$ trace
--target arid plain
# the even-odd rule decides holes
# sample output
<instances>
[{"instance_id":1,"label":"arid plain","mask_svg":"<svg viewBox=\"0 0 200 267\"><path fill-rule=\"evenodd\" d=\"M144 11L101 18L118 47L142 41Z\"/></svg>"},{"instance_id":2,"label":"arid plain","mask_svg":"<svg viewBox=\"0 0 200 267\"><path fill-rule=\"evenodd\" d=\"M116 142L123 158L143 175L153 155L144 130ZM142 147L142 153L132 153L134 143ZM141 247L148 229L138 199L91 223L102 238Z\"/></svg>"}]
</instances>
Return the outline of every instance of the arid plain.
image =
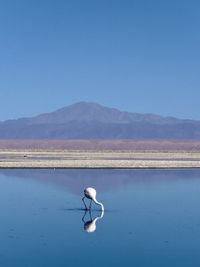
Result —
<instances>
[{"instance_id":1,"label":"arid plain","mask_svg":"<svg viewBox=\"0 0 200 267\"><path fill-rule=\"evenodd\" d=\"M160 140L77 140L0 140L0 168L200 168L200 141L192 141Z\"/></svg>"}]
</instances>

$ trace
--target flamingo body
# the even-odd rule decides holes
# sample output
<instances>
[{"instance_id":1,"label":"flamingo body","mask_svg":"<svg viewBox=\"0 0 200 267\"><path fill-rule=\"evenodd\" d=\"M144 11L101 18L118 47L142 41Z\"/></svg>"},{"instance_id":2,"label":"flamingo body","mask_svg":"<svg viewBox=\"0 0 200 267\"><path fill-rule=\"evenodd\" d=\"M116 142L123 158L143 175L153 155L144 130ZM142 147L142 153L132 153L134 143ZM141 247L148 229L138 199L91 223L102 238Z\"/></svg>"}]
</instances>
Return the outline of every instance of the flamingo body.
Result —
<instances>
[{"instance_id":1,"label":"flamingo body","mask_svg":"<svg viewBox=\"0 0 200 267\"><path fill-rule=\"evenodd\" d=\"M85 197L91 200L89 207L90 210L91 208L92 201L93 201L97 204L101 206L101 210L104 211L104 207L102 203L98 202L96 199L96 189L91 187L87 187L84 191L84 198L83 196L82 200L85 206L85 209L88 210L88 209L85 203L84 199Z\"/></svg>"},{"instance_id":2,"label":"flamingo body","mask_svg":"<svg viewBox=\"0 0 200 267\"><path fill-rule=\"evenodd\" d=\"M96 190L94 188L90 187L89 187L85 189L84 192L85 197L92 200L96 199Z\"/></svg>"}]
</instances>

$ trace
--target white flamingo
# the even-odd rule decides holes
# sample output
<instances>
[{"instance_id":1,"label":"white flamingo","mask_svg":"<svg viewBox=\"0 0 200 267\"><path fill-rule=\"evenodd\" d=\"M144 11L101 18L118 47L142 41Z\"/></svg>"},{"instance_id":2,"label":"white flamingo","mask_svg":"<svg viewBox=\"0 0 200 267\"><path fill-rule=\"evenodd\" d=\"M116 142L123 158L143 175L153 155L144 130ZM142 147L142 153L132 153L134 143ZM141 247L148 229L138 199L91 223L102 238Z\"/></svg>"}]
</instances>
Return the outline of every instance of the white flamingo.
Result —
<instances>
[{"instance_id":1,"label":"white flamingo","mask_svg":"<svg viewBox=\"0 0 200 267\"><path fill-rule=\"evenodd\" d=\"M104 211L104 207L102 203L98 202L96 199L96 190L94 188L90 187L89 187L85 189L84 192L84 197L82 199L83 202L85 207L85 210L88 210L87 206L84 200L86 198L90 199L91 201L89 206L89 210L91 209L91 205L93 200L96 204L101 206L101 210Z\"/></svg>"}]
</instances>

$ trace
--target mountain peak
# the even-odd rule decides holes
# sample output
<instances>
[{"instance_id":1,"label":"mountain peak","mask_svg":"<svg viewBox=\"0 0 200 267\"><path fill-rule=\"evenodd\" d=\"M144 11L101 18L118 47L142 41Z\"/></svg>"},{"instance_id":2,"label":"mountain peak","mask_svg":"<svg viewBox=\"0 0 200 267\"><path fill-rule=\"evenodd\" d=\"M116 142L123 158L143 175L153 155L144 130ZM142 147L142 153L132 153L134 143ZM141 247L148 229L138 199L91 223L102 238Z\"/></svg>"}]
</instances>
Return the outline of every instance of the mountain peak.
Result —
<instances>
[{"instance_id":1,"label":"mountain peak","mask_svg":"<svg viewBox=\"0 0 200 267\"><path fill-rule=\"evenodd\" d=\"M91 121L95 121L107 123L116 123L121 122L125 119L126 122L129 121L129 117L128 120L124 118L125 113L128 114L127 112L122 112L116 109L107 107L104 106L94 102L90 102L82 101L73 104L69 106L59 109L54 112L40 115L33 118L37 124L40 123L67 123L71 121L81 121L86 122Z\"/></svg>"},{"instance_id":2,"label":"mountain peak","mask_svg":"<svg viewBox=\"0 0 200 267\"><path fill-rule=\"evenodd\" d=\"M149 139L156 138L195 139L200 138L200 122L189 120L182 120L174 118L164 117L153 114L145 114L125 112L117 109L104 106L94 102L81 101L55 111L50 113L42 114L34 117L8 121L0 123L0 138L59 138L81 138L85 139L96 138L105 138L109 139L116 138L120 139L130 138Z\"/></svg>"},{"instance_id":3,"label":"mountain peak","mask_svg":"<svg viewBox=\"0 0 200 267\"><path fill-rule=\"evenodd\" d=\"M61 109L58 110L69 109L101 109L108 108L95 102L79 101L81 102L77 102L65 107Z\"/></svg>"},{"instance_id":4,"label":"mountain peak","mask_svg":"<svg viewBox=\"0 0 200 267\"><path fill-rule=\"evenodd\" d=\"M147 114L133 113L117 110L119 109L107 107L94 102L80 101L52 112L39 115L32 118L24 118L19 120L27 123L28 124L63 124L76 121L77 122L94 122L107 123L120 123L124 124L134 122L138 122L143 123L148 122L161 124L165 124L171 122L177 122L178 119L174 118L166 118L158 115L152 114Z\"/></svg>"}]
</instances>

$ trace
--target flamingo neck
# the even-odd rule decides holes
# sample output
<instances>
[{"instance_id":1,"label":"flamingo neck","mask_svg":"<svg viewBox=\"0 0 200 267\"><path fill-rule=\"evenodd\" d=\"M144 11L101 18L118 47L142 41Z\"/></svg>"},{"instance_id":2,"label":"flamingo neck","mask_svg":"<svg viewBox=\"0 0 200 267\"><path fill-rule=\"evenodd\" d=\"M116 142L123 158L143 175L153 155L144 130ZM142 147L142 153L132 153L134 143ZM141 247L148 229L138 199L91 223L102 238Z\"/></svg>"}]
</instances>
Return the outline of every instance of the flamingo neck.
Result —
<instances>
[{"instance_id":1,"label":"flamingo neck","mask_svg":"<svg viewBox=\"0 0 200 267\"><path fill-rule=\"evenodd\" d=\"M101 206L101 209L104 213L104 208L103 204L99 202L95 199L94 198L94 202L99 205Z\"/></svg>"}]
</instances>

